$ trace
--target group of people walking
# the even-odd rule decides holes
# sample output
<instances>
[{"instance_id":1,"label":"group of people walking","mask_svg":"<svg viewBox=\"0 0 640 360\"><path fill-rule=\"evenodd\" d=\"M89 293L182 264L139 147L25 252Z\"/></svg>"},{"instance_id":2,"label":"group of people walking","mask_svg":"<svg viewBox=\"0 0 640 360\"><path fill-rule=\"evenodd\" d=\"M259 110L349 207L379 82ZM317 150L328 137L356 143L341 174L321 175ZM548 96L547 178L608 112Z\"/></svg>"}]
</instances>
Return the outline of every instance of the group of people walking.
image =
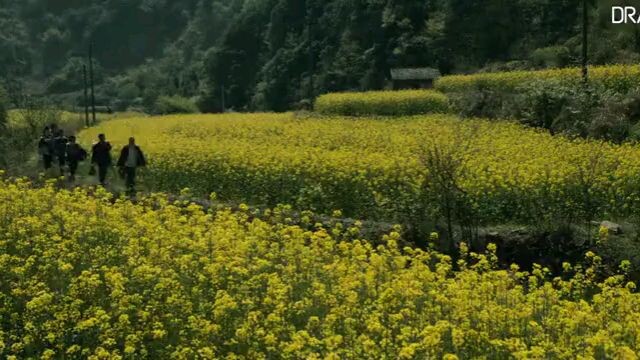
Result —
<instances>
[{"instance_id":1,"label":"group of people walking","mask_svg":"<svg viewBox=\"0 0 640 360\"><path fill-rule=\"evenodd\" d=\"M58 166L61 176L65 176L65 167L68 168L70 180L74 180L80 162L84 161L87 157L87 153L76 141L76 137L72 136L66 137L63 130L54 125L43 128L43 134L38 143L38 151L42 160L45 170L47 171L52 168L54 164Z\"/></svg>"},{"instance_id":2,"label":"group of people walking","mask_svg":"<svg viewBox=\"0 0 640 360\"><path fill-rule=\"evenodd\" d=\"M78 144L75 136L66 137L63 130L54 125L45 127L38 144L38 149L45 171L49 171L54 165L59 166L60 176L65 176L68 169L70 181L74 181L76 176L79 163L86 160L88 156L88 152ZM128 192L135 192L137 168L146 166L146 158L140 147L135 143L135 139L131 137L128 144L121 149L117 164L120 176L124 179ZM105 186L108 174L113 165L111 153L112 145L107 141L105 134L98 134L98 141L91 147L91 166L89 175L97 175L100 184Z\"/></svg>"}]
</instances>

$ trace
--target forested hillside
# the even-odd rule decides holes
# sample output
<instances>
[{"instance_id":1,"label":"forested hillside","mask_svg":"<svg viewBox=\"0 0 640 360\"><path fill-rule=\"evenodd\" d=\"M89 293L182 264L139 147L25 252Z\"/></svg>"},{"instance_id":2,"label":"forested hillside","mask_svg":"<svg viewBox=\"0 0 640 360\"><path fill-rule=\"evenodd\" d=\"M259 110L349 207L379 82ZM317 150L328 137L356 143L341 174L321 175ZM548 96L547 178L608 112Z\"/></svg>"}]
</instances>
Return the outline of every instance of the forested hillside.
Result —
<instances>
[{"instance_id":1,"label":"forested hillside","mask_svg":"<svg viewBox=\"0 0 640 360\"><path fill-rule=\"evenodd\" d=\"M198 103L202 111L220 111L224 100L226 107L238 110L247 109L281 110L303 105L316 95L330 91L383 88L388 80L390 67L427 66L439 68L444 74L482 70L523 69L564 66L578 63L580 50L581 0L438 0L418 1L396 0L113 0L0 0L0 74L11 92L66 94L57 98L71 104L81 102L82 66L90 42L94 42L99 104L123 109L132 106L152 111L160 96L180 96ZM610 0L599 0L590 5L591 62L595 64L635 62L639 59L640 35L637 25L610 26Z\"/></svg>"}]
</instances>

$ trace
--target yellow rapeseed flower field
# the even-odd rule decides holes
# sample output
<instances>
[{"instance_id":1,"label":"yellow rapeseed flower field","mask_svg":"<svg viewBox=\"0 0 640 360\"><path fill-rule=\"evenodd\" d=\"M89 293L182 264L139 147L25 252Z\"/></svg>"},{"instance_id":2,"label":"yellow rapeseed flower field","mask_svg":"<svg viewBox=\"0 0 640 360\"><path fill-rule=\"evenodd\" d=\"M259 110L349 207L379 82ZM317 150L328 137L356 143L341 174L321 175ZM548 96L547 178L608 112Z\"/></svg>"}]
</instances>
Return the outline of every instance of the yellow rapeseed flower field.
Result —
<instances>
[{"instance_id":1,"label":"yellow rapeseed flower field","mask_svg":"<svg viewBox=\"0 0 640 360\"><path fill-rule=\"evenodd\" d=\"M82 140L88 144L102 131L117 147L125 144L129 136L135 136L148 155L150 163L143 180L152 189L177 192L186 187L204 195L214 192L222 199L274 206L281 203L325 213L340 209L348 217L390 219L400 222L415 214L416 204L433 189L424 184L430 170L425 166L423 156L429 149L437 148L454 156L461 164L457 177L458 184L468 195L481 220L488 222L519 221L533 223L564 216L576 219L591 215L630 216L640 210L640 149L633 144L617 145L599 141L575 140L553 136L512 123L477 120L463 120L447 115L420 116L390 119L302 118L287 114L270 114L190 115L114 120L80 133Z\"/></svg>"},{"instance_id":2,"label":"yellow rapeseed flower field","mask_svg":"<svg viewBox=\"0 0 640 360\"><path fill-rule=\"evenodd\" d=\"M315 102L315 110L320 113L331 115L358 116L368 115L391 116L403 116L434 113L447 113L449 110L449 105L448 98L443 94L436 91L428 90L403 90L401 91L380 91L358 92L332 93L320 96Z\"/></svg>"},{"instance_id":3,"label":"yellow rapeseed flower field","mask_svg":"<svg viewBox=\"0 0 640 360\"><path fill-rule=\"evenodd\" d=\"M519 87L525 86L532 81L550 81L578 85L582 79L581 68L561 68L538 71L514 71L490 73L481 73L469 75L455 75L442 77L435 82L435 89L445 92L464 92L479 87L491 88L500 91L511 91ZM638 86L640 79L640 65L614 65L610 66L598 66L590 67L590 79L592 83L617 92L625 92Z\"/></svg>"},{"instance_id":4,"label":"yellow rapeseed flower field","mask_svg":"<svg viewBox=\"0 0 640 360\"><path fill-rule=\"evenodd\" d=\"M401 235L391 231L376 248L358 236L360 226L326 228L317 224L292 224L284 209L254 213L221 209L205 211L197 205L169 203L164 196L154 195L135 204L113 198L101 189L90 195L82 189L57 191L51 186L33 189L24 181L0 181L0 358L14 359L88 358L93 359L466 359L591 359L595 358L636 359L640 346L640 297L622 275L612 277L601 283L594 280L602 259L587 253L588 269L574 269L566 263L567 277L548 279L548 270L537 267L528 274L513 266L508 270L497 270L494 245L485 255L468 253L464 244L457 271L452 271L452 259L436 252L397 248ZM244 133L242 127L228 125L218 131ZM328 146L328 140L319 136L317 146ZM189 129L189 121L179 117L179 124Z\"/></svg>"}]
</instances>

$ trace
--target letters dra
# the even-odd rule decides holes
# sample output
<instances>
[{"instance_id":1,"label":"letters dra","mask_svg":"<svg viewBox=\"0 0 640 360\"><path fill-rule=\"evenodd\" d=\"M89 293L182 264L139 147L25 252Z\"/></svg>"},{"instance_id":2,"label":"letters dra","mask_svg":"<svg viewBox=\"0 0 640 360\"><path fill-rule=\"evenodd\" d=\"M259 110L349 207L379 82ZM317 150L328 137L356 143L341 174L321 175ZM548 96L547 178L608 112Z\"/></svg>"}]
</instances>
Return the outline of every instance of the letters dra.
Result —
<instances>
[{"instance_id":1,"label":"letters dra","mask_svg":"<svg viewBox=\"0 0 640 360\"><path fill-rule=\"evenodd\" d=\"M629 6L621 7L623 6L612 6L612 23L615 24L629 24L627 23L640 24L640 13L635 7Z\"/></svg>"}]
</instances>

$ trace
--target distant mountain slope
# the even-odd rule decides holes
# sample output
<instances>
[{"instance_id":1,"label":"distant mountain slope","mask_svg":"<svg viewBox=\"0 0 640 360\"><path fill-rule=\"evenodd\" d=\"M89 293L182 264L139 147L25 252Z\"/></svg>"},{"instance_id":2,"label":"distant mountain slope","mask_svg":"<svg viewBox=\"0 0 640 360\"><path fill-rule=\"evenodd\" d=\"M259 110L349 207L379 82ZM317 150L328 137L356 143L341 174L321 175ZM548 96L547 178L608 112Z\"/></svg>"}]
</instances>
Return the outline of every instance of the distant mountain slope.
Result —
<instances>
[{"instance_id":1,"label":"distant mountain slope","mask_svg":"<svg viewBox=\"0 0 640 360\"><path fill-rule=\"evenodd\" d=\"M581 0L435 0L423 1L389 0L146 0L0 0L0 76L14 83L39 81L48 93L74 93L82 87L81 67L90 42L94 42L100 102L122 107L133 106L151 108L160 95L178 95L197 100L204 111L220 111L224 100L226 108L281 110L304 104L304 100L328 91L382 88L388 80L390 67L427 66L439 68L443 73L522 68L554 67L575 64L579 61ZM637 25L610 26L610 10L613 0L597 0L590 6L591 38L590 56L593 63L634 62L639 60L640 33ZM76 95L67 101L77 102Z\"/></svg>"}]
</instances>

